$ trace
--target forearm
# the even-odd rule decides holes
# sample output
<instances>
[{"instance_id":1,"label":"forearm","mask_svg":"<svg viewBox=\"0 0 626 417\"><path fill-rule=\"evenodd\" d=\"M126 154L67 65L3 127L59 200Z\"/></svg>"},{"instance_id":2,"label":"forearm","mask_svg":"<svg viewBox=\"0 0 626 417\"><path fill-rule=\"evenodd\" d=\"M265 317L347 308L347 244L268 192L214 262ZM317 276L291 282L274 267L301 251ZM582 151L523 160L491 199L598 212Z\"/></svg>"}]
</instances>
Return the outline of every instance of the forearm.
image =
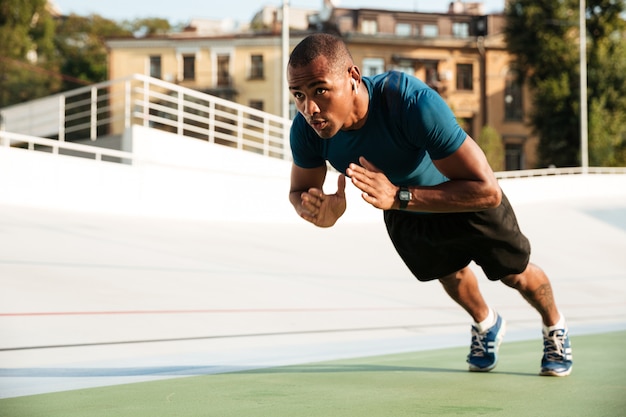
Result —
<instances>
[{"instance_id":1,"label":"forearm","mask_svg":"<svg viewBox=\"0 0 626 417\"><path fill-rule=\"evenodd\" d=\"M433 161L438 170L448 177L449 181L430 187L411 187L412 197L407 209L417 211L442 212L478 211L496 207L501 203L502 192L495 176L481 150L472 139L468 137L460 148L451 156L441 160Z\"/></svg>"},{"instance_id":2,"label":"forearm","mask_svg":"<svg viewBox=\"0 0 626 417\"><path fill-rule=\"evenodd\" d=\"M435 186L413 186L408 188L411 193L411 198L405 210L411 211L430 212L461 212L478 211L496 207L500 204L502 193L500 188L496 182L491 184L480 181L464 180L449 181ZM399 209L400 202L398 200L392 208Z\"/></svg>"}]
</instances>

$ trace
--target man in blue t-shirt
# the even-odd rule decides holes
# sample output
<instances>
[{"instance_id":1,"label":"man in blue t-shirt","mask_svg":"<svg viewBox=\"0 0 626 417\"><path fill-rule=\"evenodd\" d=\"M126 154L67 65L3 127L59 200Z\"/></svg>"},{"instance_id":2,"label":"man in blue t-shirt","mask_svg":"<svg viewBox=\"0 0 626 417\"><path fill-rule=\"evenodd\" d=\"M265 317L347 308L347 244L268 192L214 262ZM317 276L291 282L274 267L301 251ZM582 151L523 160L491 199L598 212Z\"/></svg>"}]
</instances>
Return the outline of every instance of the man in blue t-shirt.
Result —
<instances>
[{"instance_id":1,"label":"man in blue t-shirt","mask_svg":"<svg viewBox=\"0 0 626 417\"><path fill-rule=\"evenodd\" d=\"M539 313L543 322L544 347L540 375L568 376L572 369L571 346L564 318L556 306L549 279L541 269L530 262L530 244L519 228L513 211L480 148L458 125L452 112L439 95L415 77L392 71L369 78L361 75L344 43L337 37L326 34L314 34L305 38L292 52L287 70L288 83L299 113L293 121L290 137L293 159L289 199L300 217L320 227L331 227L346 210L345 186L346 176L361 191L364 201L383 211L387 230L397 252L419 281L439 280L446 291L473 318L471 347L467 360L471 371L490 371L497 365L499 345L505 332L505 320L483 300L474 274L468 266L474 260L491 280L499 280L518 291ZM335 194L323 194L328 162L341 173Z\"/></svg>"}]
</instances>

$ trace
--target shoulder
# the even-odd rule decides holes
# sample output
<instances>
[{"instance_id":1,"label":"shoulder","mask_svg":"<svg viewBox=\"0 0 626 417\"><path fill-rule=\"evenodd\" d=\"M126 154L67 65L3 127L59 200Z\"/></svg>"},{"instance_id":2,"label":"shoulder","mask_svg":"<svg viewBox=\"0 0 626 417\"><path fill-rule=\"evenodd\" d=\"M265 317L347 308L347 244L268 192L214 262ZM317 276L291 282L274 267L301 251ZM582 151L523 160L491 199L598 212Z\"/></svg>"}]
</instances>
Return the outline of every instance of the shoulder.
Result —
<instances>
[{"instance_id":1,"label":"shoulder","mask_svg":"<svg viewBox=\"0 0 626 417\"><path fill-rule=\"evenodd\" d=\"M460 146L466 136L465 132L460 128L452 111L445 101L438 93L416 77L395 71L390 71L371 78L373 89L380 101L380 110L398 127L399 131L404 132L413 143L428 150L434 159L439 159L449 155Z\"/></svg>"},{"instance_id":2,"label":"shoulder","mask_svg":"<svg viewBox=\"0 0 626 417\"><path fill-rule=\"evenodd\" d=\"M363 77L368 82L368 86L372 87L373 91L390 94L397 93L408 96L421 92L434 91L418 78L398 71L390 71L370 77Z\"/></svg>"},{"instance_id":3,"label":"shoulder","mask_svg":"<svg viewBox=\"0 0 626 417\"><path fill-rule=\"evenodd\" d=\"M442 101L439 95L422 81L416 77L397 71L390 71L371 77L364 77L367 86L371 92L371 100L376 102L380 101L383 107L387 107L390 112L403 112L417 105L422 106L432 100L437 101Z\"/></svg>"}]
</instances>

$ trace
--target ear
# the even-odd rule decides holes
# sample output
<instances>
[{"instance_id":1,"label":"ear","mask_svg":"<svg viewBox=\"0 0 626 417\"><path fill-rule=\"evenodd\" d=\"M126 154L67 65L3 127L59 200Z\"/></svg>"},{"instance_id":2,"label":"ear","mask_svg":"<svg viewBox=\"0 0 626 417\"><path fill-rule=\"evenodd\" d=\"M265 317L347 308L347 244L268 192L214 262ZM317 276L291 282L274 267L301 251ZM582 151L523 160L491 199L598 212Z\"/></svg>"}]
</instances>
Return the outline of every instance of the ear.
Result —
<instances>
[{"instance_id":1,"label":"ear","mask_svg":"<svg viewBox=\"0 0 626 417\"><path fill-rule=\"evenodd\" d=\"M351 78L352 88L358 95L358 88L361 81L361 76L360 71L358 67L354 65L350 67L349 71L349 75Z\"/></svg>"}]
</instances>

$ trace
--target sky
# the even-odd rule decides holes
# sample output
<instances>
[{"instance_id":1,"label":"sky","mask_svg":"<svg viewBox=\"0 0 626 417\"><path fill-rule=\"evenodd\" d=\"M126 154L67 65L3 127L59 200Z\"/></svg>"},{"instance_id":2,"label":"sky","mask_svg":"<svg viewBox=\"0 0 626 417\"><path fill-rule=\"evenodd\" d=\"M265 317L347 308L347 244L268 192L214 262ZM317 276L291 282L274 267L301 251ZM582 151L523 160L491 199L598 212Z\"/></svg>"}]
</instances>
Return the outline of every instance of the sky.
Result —
<instances>
[{"instance_id":1,"label":"sky","mask_svg":"<svg viewBox=\"0 0 626 417\"><path fill-rule=\"evenodd\" d=\"M251 20L255 13L267 5L282 6L282 0L212 0L208 1L188 0L100 0L96 1L82 0L53 0L63 14L73 13L81 15L97 14L116 21L147 17L165 18L172 24L185 23L194 18L213 18L218 19L231 18L241 23L245 23ZM356 8L367 8L401 10L427 12L447 12L450 0L335 0L335 4L339 7ZM290 7L320 9L324 0L289 0ZM484 7L486 13L502 12L505 0L483 0Z\"/></svg>"}]
</instances>

